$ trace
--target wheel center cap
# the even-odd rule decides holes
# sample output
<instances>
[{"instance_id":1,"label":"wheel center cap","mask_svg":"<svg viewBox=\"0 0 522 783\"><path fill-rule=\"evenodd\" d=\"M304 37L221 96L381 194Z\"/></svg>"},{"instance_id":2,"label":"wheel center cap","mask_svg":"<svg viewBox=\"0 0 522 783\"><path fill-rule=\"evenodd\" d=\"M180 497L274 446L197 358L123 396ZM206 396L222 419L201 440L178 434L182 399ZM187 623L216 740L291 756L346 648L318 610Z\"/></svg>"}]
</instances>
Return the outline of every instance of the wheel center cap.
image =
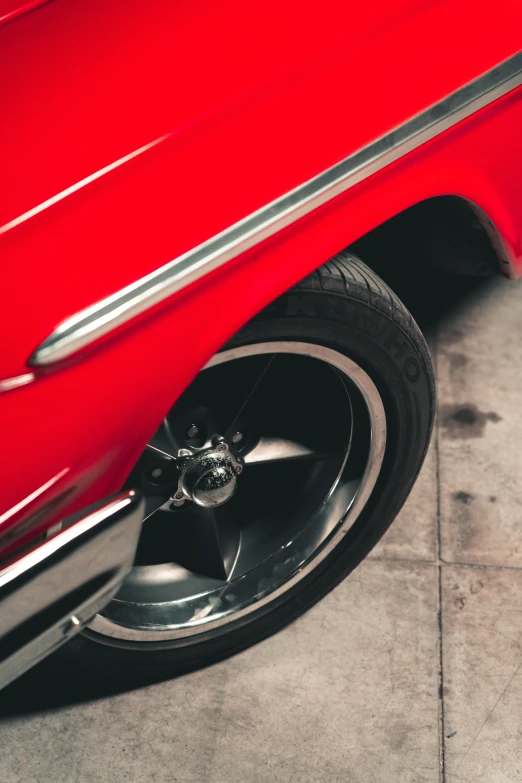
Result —
<instances>
[{"instance_id":1,"label":"wheel center cap","mask_svg":"<svg viewBox=\"0 0 522 783\"><path fill-rule=\"evenodd\" d=\"M181 472L179 483L179 488L185 497L191 500L198 505L209 508L219 506L228 501L233 495L237 487L237 477L243 467L230 452L226 443L221 443L216 446L190 457L185 458L180 468Z\"/></svg>"}]
</instances>

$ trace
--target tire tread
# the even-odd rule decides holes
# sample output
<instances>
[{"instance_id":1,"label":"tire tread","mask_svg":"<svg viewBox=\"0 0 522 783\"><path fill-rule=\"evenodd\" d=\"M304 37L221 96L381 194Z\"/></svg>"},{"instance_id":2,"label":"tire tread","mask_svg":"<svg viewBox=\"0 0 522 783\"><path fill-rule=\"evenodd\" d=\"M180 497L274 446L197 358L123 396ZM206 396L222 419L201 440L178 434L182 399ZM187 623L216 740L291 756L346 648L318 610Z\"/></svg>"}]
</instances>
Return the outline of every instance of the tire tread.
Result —
<instances>
[{"instance_id":1,"label":"tire tread","mask_svg":"<svg viewBox=\"0 0 522 783\"><path fill-rule=\"evenodd\" d=\"M415 346L432 381L432 388L434 384L432 363L428 347L417 324L401 301L382 279L349 250L344 250L299 283L296 287L300 290L316 291L319 289L356 299L368 304L383 313L397 324Z\"/></svg>"}]
</instances>

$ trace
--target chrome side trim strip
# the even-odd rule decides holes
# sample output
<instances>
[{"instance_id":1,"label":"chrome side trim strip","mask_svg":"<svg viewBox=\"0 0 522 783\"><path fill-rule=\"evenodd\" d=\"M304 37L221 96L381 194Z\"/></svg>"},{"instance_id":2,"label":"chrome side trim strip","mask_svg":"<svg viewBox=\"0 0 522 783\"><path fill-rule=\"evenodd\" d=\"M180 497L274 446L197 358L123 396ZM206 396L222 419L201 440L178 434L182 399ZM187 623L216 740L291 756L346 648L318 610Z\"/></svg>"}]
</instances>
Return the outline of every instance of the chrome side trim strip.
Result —
<instances>
[{"instance_id":1,"label":"chrome side trim strip","mask_svg":"<svg viewBox=\"0 0 522 783\"><path fill-rule=\"evenodd\" d=\"M56 649L84 627L116 594L133 563L144 513L144 503L139 492L128 491L110 499L102 505L65 520L62 526L55 526L56 533L43 541L4 562L0 561L0 689Z\"/></svg>"},{"instance_id":2,"label":"chrome side trim strip","mask_svg":"<svg viewBox=\"0 0 522 783\"><path fill-rule=\"evenodd\" d=\"M398 127L315 177L155 271L63 322L36 350L29 360L31 366L45 366L66 358L140 314L311 212L458 123L522 83L522 51Z\"/></svg>"}]
</instances>

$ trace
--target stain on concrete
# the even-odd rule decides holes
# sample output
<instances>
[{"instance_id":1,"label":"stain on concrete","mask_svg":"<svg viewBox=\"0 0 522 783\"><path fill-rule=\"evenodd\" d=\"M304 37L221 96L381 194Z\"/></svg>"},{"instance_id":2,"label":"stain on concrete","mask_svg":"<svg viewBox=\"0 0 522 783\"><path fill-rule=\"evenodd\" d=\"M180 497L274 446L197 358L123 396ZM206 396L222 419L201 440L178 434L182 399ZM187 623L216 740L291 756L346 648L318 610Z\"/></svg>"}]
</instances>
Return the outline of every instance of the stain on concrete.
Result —
<instances>
[{"instance_id":1,"label":"stain on concrete","mask_svg":"<svg viewBox=\"0 0 522 783\"><path fill-rule=\"evenodd\" d=\"M455 328L446 330L444 333L444 342L446 345L450 345L461 342L465 335L462 330Z\"/></svg>"},{"instance_id":2,"label":"stain on concrete","mask_svg":"<svg viewBox=\"0 0 522 783\"><path fill-rule=\"evenodd\" d=\"M467 439L483 437L487 422L497 423L503 419L495 412L485 412L479 411L475 405L469 403L458 405L447 405L441 406L440 413L440 421L446 435L452 439Z\"/></svg>"},{"instance_id":3,"label":"stain on concrete","mask_svg":"<svg viewBox=\"0 0 522 783\"><path fill-rule=\"evenodd\" d=\"M478 580L470 584L470 593L474 595L481 591L484 586L483 580Z\"/></svg>"},{"instance_id":4,"label":"stain on concrete","mask_svg":"<svg viewBox=\"0 0 522 783\"><path fill-rule=\"evenodd\" d=\"M453 600L455 608L460 611L464 610L468 602L468 597L465 588L459 594L455 596ZM484 587L484 582L480 579L476 579L470 582L469 589L469 593L473 596L477 595ZM458 586L455 585L454 589Z\"/></svg>"},{"instance_id":5,"label":"stain on concrete","mask_svg":"<svg viewBox=\"0 0 522 783\"><path fill-rule=\"evenodd\" d=\"M452 377L456 375L463 368L468 364L468 358L465 354L454 352L448 352L447 357L449 362L449 366L450 374Z\"/></svg>"},{"instance_id":6,"label":"stain on concrete","mask_svg":"<svg viewBox=\"0 0 522 783\"><path fill-rule=\"evenodd\" d=\"M497 499L497 497L495 496L491 496L490 495L489 500L491 503L495 503Z\"/></svg>"},{"instance_id":7,"label":"stain on concrete","mask_svg":"<svg viewBox=\"0 0 522 783\"><path fill-rule=\"evenodd\" d=\"M465 491L459 491L454 494L454 499L458 502L468 505L471 503L475 496Z\"/></svg>"},{"instance_id":8,"label":"stain on concrete","mask_svg":"<svg viewBox=\"0 0 522 783\"><path fill-rule=\"evenodd\" d=\"M465 551L470 547L474 546L477 535L480 535L480 529L477 525L475 502L477 497L469 492L462 490L452 493L453 509L452 518L453 522L454 536L459 548Z\"/></svg>"}]
</instances>

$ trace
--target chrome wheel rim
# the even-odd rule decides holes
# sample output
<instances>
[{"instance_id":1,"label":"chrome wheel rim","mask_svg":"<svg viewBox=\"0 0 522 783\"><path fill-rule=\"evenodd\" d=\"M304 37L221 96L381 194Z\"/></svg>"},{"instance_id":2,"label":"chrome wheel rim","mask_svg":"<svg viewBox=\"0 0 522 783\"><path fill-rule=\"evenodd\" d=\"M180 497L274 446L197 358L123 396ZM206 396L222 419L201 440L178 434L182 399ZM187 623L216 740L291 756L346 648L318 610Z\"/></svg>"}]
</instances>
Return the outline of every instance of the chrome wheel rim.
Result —
<instances>
[{"instance_id":1,"label":"chrome wheel rim","mask_svg":"<svg viewBox=\"0 0 522 783\"><path fill-rule=\"evenodd\" d=\"M358 364L333 349L302 342L268 342L243 346L218 353L198 376L204 383L227 377L223 370L233 368L241 383L247 378L248 391L237 412L237 400L232 400L236 411L223 437L240 467L237 485L243 489L219 509L233 517L233 504L243 503L246 509L251 496L254 517L240 529L238 541L228 548L221 546L234 526L226 524L226 534L218 532L218 549L223 558L224 573L208 572L210 566L194 559L200 550L213 549L214 533L226 517L225 513L210 529L192 509L197 507L190 499L182 502L182 509L170 506L173 528L183 530L183 547L190 540L188 566L186 552L165 553L166 563L137 563L117 597L92 621L89 632L117 642L173 642L222 628L281 596L321 564L354 525L371 494L380 472L386 444L386 420L383 404L375 384ZM180 452L183 460L212 447L212 423L196 442L197 421L187 427L185 447L179 450L180 440L170 432L180 409L177 403L151 443L150 453L157 457L162 452L171 475L172 502L178 489ZM303 422L303 437L267 437L259 430L242 444L233 440L250 419L271 420L260 414L264 404L276 417L280 414L274 401L287 406L284 427L293 428L303 410L310 411ZM275 510L262 516L263 497L251 491L258 481L270 500L271 484L261 477L263 470L286 490L292 462L292 487L303 490L303 502L276 491L272 497L298 510L289 522ZM154 524L169 525L166 501L145 522L142 540L154 540ZM326 395L326 412L308 408L322 389ZM265 526L259 524L259 515L270 523ZM185 394L190 399L191 386Z\"/></svg>"}]
</instances>

